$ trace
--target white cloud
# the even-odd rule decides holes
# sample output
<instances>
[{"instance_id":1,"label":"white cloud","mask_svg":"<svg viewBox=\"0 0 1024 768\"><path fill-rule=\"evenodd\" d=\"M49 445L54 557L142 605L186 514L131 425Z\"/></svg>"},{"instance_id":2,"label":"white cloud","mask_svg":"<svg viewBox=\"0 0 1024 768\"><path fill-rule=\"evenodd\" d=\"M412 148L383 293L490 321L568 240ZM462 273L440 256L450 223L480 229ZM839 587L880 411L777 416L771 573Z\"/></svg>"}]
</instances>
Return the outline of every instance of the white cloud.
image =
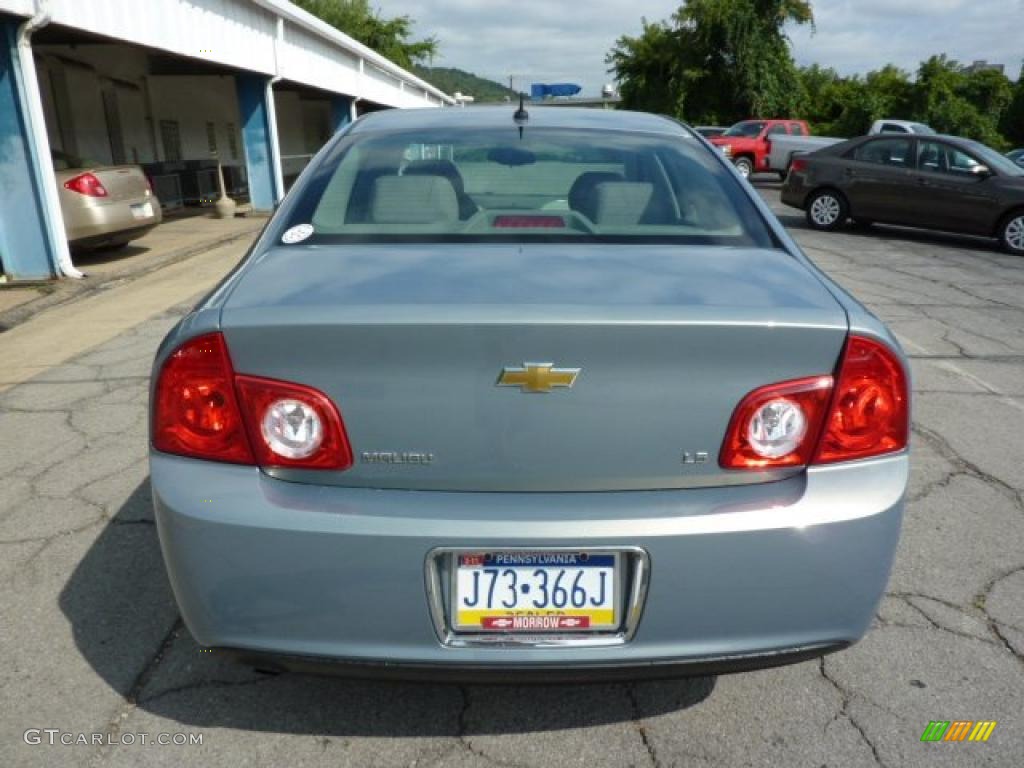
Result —
<instances>
[{"instance_id":1,"label":"white cloud","mask_svg":"<svg viewBox=\"0 0 1024 768\"><path fill-rule=\"evenodd\" d=\"M814 32L804 28L789 30L794 46L794 54L799 64L817 63L832 67L845 74L862 73L893 63L913 73L921 61L934 54L944 53L962 63L984 60L1005 65L1011 77L1017 77L1024 49L1015 26L1024 13L1024 0L932 0L925 2L910 0L820 0L814 3L817 24Z\"/></svg>"},{"instance_id":2,"label":"white cloud","mask_svg":"<svg viewBox=\"0 0 1024 768\"><path fill-rule=\"evenodd\" d=\"M506 83L510 75L516 75L515 88L528 90L531 82L576 82L583 86L585 93L594 94L609 80L604 59L618 36L640 33L642 15L651 20L667 18L678 6L678 0L581 0L570 2L551 0L448 0L441 2L426 0L379 0L384 15L408 15L417 21L416 32L420 36L435 35L440 41L440 56L433 62L437 66L454 66Z\"/></svg>"},{"instance_id":3,"label":"white cloud","mask_svg":"<svg viewBox=\"0 0 1024 768\"><path fill-rule=\"evenodd\" d=\"M530 82L570 81L583 85L585 93L595 94L608 79L604 57L621 34L638 34L643 16L650 20L666 19L681 3L677 0L448 0L377 0L384 15L410 15L416 22L416 35L434 35L440 40L440 54L434 65L458 67L505 83L514 74L517 88L528 89ZM802 64L817 62L845 73L866 72L892 62L913 72L927 56L943 52L964 63L982 59L1006 65L1011 76L1016 77L1024 51L1017 25L1024 16L1024 0L819 0L815 2L816 32L803 28L790 30L796 60Z\"/></svg>"}]
</instances>

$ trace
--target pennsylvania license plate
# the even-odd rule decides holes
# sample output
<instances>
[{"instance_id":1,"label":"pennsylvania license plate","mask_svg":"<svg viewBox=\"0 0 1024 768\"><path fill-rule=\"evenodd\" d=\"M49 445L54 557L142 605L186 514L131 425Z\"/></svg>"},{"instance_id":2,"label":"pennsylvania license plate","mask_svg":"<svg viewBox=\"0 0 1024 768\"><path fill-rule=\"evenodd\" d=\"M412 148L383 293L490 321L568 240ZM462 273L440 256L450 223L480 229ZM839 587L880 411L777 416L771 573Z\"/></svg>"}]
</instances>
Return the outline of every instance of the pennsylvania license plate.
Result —
<instances>
[{"instance_id":1,"label":"pennsylvania license plate","mask_svg":"<svg viewBox=\"0 0 1024 768\"><path fill-rule=\"evenodd\" d=\"M136 219L143 219L152 217L154 214L154 210L151 202L147 202L142 204L135 204L130 206L132 215Z\"/></svg>"},{"instance_id":2,"label":"pennsylvania license plate","mask_svg":"<svg viewBox=\"0 0 1024 768\"><path fill-rule=\"evenodd\" d=\"M608 631L618 629L619 623L620 555L613 552L519 551L491 551L487 552L456 554L453 587L453 627L456 631L541 633L550 632Z\"/></svg>"}]
</instances>

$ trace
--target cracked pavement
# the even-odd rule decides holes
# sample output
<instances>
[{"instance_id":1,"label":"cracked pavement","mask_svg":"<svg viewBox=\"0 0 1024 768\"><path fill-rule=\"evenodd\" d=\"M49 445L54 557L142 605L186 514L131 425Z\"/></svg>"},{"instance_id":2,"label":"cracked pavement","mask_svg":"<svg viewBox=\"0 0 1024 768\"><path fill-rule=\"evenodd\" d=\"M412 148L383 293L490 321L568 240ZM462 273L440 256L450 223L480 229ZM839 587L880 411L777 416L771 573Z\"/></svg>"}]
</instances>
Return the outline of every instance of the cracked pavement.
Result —
<instances>
[{"instance_id":1,"label":"cracked pavement","mask_svg":"<svg viewBox=\"0 0 1024 768\"><path fill-rule=\"evenodd\" d=\"M586 686L504 687L411 684L263 674L199 649L180 620L166 582L150 505L145 456L147 383L153 349L187 305L178 306L0 395L0 589L2 593L0 766L304 765L325 762L354 766L700 766L1019 766L1024 752L1024 324L1024 261L1001 253L985 241L880 228L821 235L804 228L800 214L778 205L776 184L759 188L813 259L891 325L911 357L915 386L914 455L908 510L890 586L867 638L850 650L796 666L715 678ZM21 736L28 727L110 735L176 733L204 734L202 746L26 745ZM918 740L929 720L998 720L987 744L923 744Z\"/></svg>"}]
</instances>

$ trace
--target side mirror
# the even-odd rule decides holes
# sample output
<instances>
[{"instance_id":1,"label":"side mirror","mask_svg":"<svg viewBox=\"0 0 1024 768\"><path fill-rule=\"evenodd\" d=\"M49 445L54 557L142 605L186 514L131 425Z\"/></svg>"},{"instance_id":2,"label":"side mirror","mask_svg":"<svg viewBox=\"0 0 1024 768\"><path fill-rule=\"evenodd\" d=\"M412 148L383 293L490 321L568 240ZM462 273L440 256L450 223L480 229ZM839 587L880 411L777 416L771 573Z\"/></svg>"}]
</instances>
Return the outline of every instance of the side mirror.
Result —
<instances>
[{"instance_id":1,"label":"side mirror","mask_svg":"<svg viewBox=\"0 0 1024 768\"><path fill-rule=\"evenodd\" d=\"M971 167L971 172L980 179L986 179L995 175L991 169L988 166L981 164Z\"/></svg>"}]
</instances>

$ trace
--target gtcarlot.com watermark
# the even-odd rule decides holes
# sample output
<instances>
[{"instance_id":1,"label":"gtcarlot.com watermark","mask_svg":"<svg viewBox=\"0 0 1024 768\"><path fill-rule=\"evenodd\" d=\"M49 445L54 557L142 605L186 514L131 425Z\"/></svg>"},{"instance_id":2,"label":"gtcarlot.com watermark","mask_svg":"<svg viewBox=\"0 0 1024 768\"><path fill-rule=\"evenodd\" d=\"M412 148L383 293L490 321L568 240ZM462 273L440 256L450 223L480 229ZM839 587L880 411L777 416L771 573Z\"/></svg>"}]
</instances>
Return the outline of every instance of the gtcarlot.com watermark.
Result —
<instances>
[{"instance_id":1,"label":"gtcarlot.com watermark","mask_svg":"<svg viewBox=\"0 0 1024 768\"><path fill-rule=\"evenodd\" d=\"M122 746L145 745L170 746L190 746L203 745L203 733L164 733L128 732L115 734L105 733L66 732L59 729L43 728L45 729L32 728L26 730L23 735L24 742L29 745L100 746Z\"/></svg>"}]
</instances>

